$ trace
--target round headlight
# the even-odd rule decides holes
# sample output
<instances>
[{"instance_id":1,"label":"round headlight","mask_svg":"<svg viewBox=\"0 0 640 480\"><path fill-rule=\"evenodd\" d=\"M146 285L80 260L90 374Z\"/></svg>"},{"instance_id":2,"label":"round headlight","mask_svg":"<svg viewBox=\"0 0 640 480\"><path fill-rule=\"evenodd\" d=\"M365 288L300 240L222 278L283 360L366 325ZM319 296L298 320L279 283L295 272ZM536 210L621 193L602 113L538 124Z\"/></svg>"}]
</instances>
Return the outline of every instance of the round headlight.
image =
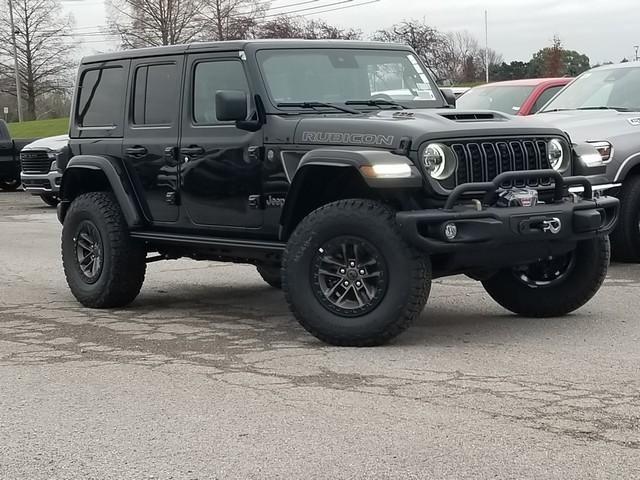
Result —
<instances>
[{"instance_id":1,"label":"round headlight","mask_svg":"<svg viewBox=\"0 0 640 480\"><path fill-rule=\"evenodd\" d=\"M438 144L428 144L423 153L422 160L426 170L433 179L439 180L443 180L452 175L455 170L457 161L454 153L446 145Z\"/></svg>"},{"instance_id":2,"label":"round headlight","mask_svg":"<svg viewBox=\"0 0 640 480\"><path fill-rule=\"evenodd\" d=\"M552 139L548 145L548 157L549 163L552 168L557 171L562 169L564 165L564 153L562 143L557 139Z\"/></svg>"}]
</instances>

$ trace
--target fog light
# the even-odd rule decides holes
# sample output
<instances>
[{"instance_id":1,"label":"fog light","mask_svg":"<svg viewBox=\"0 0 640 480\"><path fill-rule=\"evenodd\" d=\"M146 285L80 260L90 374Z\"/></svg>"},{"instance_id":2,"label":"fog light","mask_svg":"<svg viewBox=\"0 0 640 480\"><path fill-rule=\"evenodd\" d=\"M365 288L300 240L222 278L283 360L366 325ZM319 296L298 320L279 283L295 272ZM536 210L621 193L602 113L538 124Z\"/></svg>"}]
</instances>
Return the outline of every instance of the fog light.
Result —
<instances>
[{"instance_id":1,"label":"fog light","mask_svg":"<svg viewBox=\"0 0 640 480\"><path fill-rule=\"evenodd\" d=\"M457 226L453 223L449 223L445 225L444 229L445 237L449 240L454 240L456 237L458 232L457 230Z\"/></svg>"}]
</instances>

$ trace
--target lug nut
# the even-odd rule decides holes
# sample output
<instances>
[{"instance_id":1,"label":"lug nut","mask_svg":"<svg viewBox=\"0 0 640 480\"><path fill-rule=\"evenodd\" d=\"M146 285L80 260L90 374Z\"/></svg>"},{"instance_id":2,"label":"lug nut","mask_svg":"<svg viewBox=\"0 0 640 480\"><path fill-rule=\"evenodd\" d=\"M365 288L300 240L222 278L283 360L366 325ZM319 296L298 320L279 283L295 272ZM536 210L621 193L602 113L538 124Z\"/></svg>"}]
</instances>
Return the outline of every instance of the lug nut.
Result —
<instances>
[{"instance_id":1,"label":"lug nut","mask_svg":"<svg viewBox=\"0 0 640 480\"><path fill-rule=\"evenodd\" d=\"M359 272L360 275L364 275L366 273L364 269L361 269Z\"/></svg>"},{"instance_id":2,"label":"lug nut","mask_svg":"<svg viewBox=\"0 0 640 480\"><path fill-rule=\"evenodd\" d=\"M344 281L344 286L349 286L349 281Z\"/></svg>"},{"instance_id":3,"label":"lug nut","mask_svg":"<svg viewBox=\"0 0 640 480\"><path fill-rule=\"evenodd\" d=\"M343 268L340 268L339 273L341 274L345 274L346 272L347 271Z\"/></svg>"},{"instance_id":4,"label":"lug nut","mask_svg":"<svg viewBox=\"0 0 640 480\"><path fill-rule=\"evenodd\" d=\"M359 281L357 281L356 284L357 287L361 287L362 285L363 284Z\"/></svg>"},{"instance_id":5,"label":"lug nut","mask_svg":"<svg viewBox=\"0 0 640 480\"><path fill-rule=\"evenodd\" d=\"M351 261L350 264L351 267L355 267L355 262Z\"/></svg>"}]
</instances>

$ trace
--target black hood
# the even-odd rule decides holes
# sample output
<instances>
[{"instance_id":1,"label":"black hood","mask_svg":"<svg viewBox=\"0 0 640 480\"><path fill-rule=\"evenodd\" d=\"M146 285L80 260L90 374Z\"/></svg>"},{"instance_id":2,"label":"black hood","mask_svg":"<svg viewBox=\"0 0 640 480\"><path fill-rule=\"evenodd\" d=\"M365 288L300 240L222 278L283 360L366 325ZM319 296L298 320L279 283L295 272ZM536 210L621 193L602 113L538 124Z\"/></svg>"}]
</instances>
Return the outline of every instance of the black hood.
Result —
<instances>
[{"instance_id":1,"label":"black hood","mask_svg":"<svg viewBox=\"0 0 640 480\"><path fill-rule=\"evenodd\" d=\"M356 115L329 115L301 117L297 123L293 137L293 143L313 145L363 146L394 149L399 147L401 139L406 138L411 140L412 148L416 149L425 141L465 138L477 138L519 136L564 136L561 130L551 126L547 123L505 115L497 112L483 111L468 112L449 109L439 109L433 110L418 109L414 110L384 110Z\"/></svg>"}]
</instances>

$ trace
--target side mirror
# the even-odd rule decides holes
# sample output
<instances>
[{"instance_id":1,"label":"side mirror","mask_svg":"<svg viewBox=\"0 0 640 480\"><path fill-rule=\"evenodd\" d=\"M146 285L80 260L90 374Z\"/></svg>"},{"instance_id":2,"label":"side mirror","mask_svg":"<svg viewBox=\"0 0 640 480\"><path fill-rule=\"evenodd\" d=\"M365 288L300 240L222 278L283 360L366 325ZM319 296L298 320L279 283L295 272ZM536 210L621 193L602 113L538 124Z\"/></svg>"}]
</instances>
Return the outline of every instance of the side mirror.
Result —
<instances>
[{"instance_id":1,"label":"side mirror","mask_svg":"<svg viewBox=\"0 0 640 480\"><path fill-rule=\"evenodd\" d=\"M456 106L456 98L454 93L452 89L446 88L441 88L440 90L447 104L451 108L455 108Z\"/></svg>"},{"instance_id":2,"label":"side mirror","mask_svg":"<svg viewBox=\"0 0 640 480\"><path fill-rule=\"evenodd\" d=\"M246 120L248 112L248 100L246 92L235 90L222 90L216 92L215 98L216 112L216 116L217 120L222 122L233 121L242 121Z\"/></svg>"}]
</instances>

